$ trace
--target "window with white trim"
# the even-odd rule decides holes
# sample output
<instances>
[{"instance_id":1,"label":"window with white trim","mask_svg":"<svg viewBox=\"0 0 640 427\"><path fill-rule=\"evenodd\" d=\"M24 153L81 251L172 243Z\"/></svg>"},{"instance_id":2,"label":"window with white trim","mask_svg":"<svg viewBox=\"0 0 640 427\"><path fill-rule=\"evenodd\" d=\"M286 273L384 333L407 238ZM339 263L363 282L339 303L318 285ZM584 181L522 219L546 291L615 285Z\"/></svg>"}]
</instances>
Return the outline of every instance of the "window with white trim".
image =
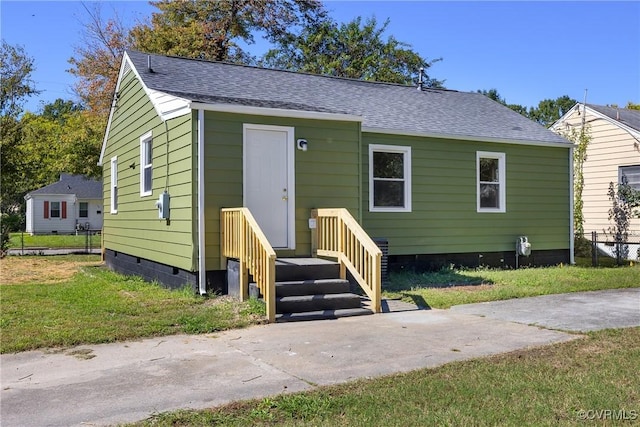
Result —
<instances>
[{"instance_id":1,"label":"window with white trim","mask_svg":"<svg viewBox=\"0 0 640 427\"><path fill-rule=\"evenodd\" d=\"M633 165L629 166L619 166L619 179L617 183L627 185L635 190L640 191L640 165Z\"/></svg>"},{"instance_id":2,"label":"window with white trim","mask_svg":"<svg viewBox=\"0 0 640 427\"><path fill-rule=\"evenodd\" d=\"M147 196L152 194L152 133L149 132L140 138L140 196Z\"/></svg>"},{"instance_id":3,"label":"window with white trim","mask_svg":"<svg viewBox=\"0 0 640 427\"><path fill-rule=\"evenodd\" d=\"M384 212L411 212L411 147L405 146L381 145L370 144L369 149L369 210Z\"/></svg>"},{"instance_id":4,"label":"window with white trim","mask_svg":"<svg viewBox=\"0 0 640 427\"><path fill-rule=\"evenodd\" d=\"M88 202L79 202L79 217L82 218L87 218L88 216Z\"/></svg>"},{"instance_id":5,"label":"window with white trim","mask_svg":"<svg viewBox=\"0 0 640 427\"><path fill-rule=\"evenodd\" d=\"M118 205L118 175L117 160L117 156L111 158L111 173L110 190L111 188L110 209L111 213L113 214L117 213Z\"/></svg>"},{"instance_id":6,"label":"window with white trim","mask_svg":"<svg viewBox=\"0 0 640 427\"><path fill-rule=\"evenodd\" d=\"M50 204L50 217L53 218L60 218L61 214L61 210L60 203L59 201L52 201Z\"/></svg>"},{"instance_id":7,"label":"window with white trim","mask_svg":"<svg viewBox=\"0 0 640 427\"><path fill-rule=\"evenodd\" d=\"M495 212L502 213L506 212L506 157L505 153L486 152L477 152L477 212Z\"/></svg>"}]
</instances>

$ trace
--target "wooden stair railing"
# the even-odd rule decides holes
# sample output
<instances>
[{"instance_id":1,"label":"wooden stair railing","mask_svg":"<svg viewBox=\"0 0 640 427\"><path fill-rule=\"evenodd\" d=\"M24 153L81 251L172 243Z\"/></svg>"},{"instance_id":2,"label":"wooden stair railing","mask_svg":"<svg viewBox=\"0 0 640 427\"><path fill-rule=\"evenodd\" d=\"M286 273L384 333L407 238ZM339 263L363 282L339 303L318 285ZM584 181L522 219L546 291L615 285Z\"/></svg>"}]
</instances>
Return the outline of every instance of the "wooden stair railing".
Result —
<instances>
[{"instance_id":1,"label":"wooden stair railing","mask_svg":"<svg viewBox=\"0 0 640 427\"><path fill-rule=\"evenodd\" d=\"M266 315L269 322L274 322L276 313L275 294L275 268L276 254L248 208L227 208L221 209L221 268L227 270L227 258L234 258L239 260L241 300L246 300L248 296L248 274L252 275L264 299L266 306Z\"/></svg>"},{"instance_id":2,"label":"wooden stair railing","mask_svg":"<svg viewBox=\"0 0 640 427\"><path fill-rule=\"evenodd\" d=\"M312 210L312 216L316 221L316 227L312 235L313 252L318 255L337 258L340 265L340 275L342 279L346 279L346 268L348 270L370 299L373 311L377 313L381 312L381 270L382 252L378 247L346 209L342 208L323 208Z\"/></svg>"}]
</instances>

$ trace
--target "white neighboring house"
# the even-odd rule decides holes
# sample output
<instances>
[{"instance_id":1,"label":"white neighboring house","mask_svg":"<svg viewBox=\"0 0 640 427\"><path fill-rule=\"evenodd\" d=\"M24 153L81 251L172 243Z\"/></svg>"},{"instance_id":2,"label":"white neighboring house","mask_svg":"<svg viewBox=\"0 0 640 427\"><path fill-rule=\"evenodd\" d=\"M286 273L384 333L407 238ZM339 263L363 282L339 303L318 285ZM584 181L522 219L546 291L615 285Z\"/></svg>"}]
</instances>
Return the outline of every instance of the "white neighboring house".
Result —
<instances>
[{"instance_id":1,"label":"white neighboring house","mask_svg":"<svg viewBox=\"0 0 640 427\"><path fill-rule=\"evenodd\" d=\"M101 230L103 222L103 211L102 182L79 175L61 174L59 181L28 193L25 197L27 203L26 208L26 232L32 234L47 234L51 233L68 234L87 229L94 230Z\"/></svg>"}]
</instances>

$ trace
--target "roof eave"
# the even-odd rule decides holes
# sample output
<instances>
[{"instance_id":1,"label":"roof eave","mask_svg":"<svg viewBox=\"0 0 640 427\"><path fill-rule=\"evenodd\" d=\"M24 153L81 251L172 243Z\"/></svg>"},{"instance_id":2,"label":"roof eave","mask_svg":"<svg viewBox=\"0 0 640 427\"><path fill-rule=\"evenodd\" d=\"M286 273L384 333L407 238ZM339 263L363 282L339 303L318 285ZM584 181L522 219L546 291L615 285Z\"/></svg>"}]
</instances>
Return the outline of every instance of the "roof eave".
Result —
<instances>
[{"instance_id":1,"label":"roof eave","mask_svg":"<svg viewBox=\"0 0 640 427\"><path fill-rule=\"evenodd\" d=\"M404 131L396 129L392 129L363 126L362 133L373 133L388 134L410 136L449 139L469 141L487 142L504 144L527 145L554 147L571 148L572 144L568 141L566 142L560 142L520 139L501 138L482 136L428 132L422 132Z\"/></svg>"},{"instance_id":2,"label":"roof eave","mask_svg":"<svg viewBox=\"0 0 640 427\"><path fill-rule=\"evenodd\" d=\"M190 106L192 110L199 110L232 113L279 117L326 120L358 122L362 122L363 118L360 116L348 114L298 110L274 108L235 105L219 103L214 103L192 102Z\"/></svg>"}]
</instances>

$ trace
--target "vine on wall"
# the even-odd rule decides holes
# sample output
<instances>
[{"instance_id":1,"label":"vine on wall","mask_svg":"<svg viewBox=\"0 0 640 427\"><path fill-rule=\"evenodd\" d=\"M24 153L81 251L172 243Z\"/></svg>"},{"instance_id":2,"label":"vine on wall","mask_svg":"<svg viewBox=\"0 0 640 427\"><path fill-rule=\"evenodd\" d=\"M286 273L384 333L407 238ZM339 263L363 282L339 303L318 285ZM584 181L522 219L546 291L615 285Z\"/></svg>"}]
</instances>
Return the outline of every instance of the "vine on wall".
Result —
<instances>
[{"instance_id":1,"label":"vine on wall","mask_svg":"<svg viewBox=\"0 0 640 427\"><path fill-rule=\"evenodd\" d=\"M572 128L561 135L574 143L574 156L573 160L574 166L574 235L580 237L584 234L584 227L583 204L582 196L584 187L584 181L583 168L587 158L587 147L591 140L590 129L590 125L582 125L579 130Z\"/></svg>"}]
</instances>

